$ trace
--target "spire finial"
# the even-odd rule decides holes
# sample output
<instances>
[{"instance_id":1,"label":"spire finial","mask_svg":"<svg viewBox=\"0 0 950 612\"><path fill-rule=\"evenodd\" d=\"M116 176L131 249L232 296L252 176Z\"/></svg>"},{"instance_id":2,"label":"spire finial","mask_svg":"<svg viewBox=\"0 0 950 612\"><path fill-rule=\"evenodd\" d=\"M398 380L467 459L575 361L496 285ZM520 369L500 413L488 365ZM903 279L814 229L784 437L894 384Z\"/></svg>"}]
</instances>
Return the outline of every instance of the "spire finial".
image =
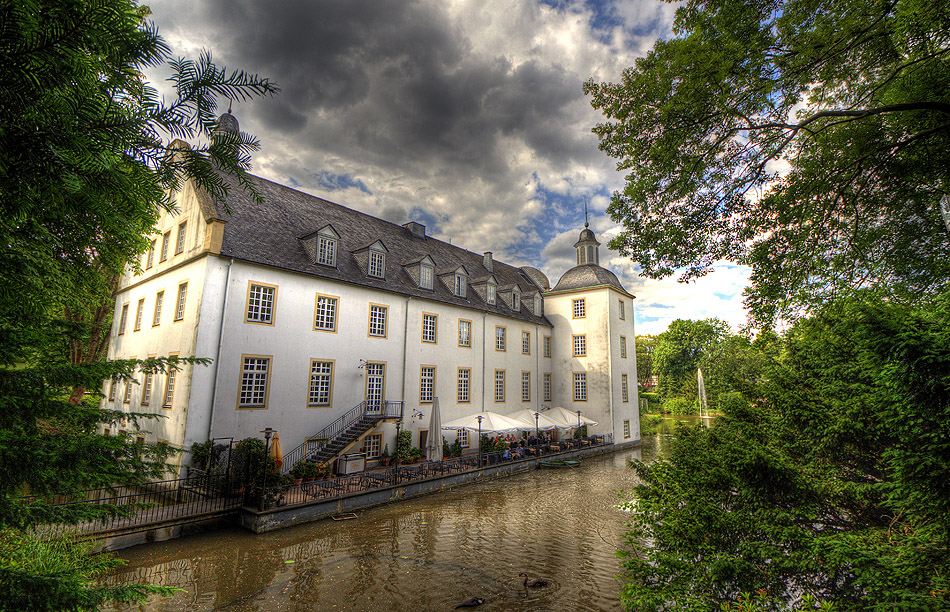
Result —
<instances>
[{"instance_id":1,"label":"spire finial","mask_svg":"<svg viewBox=\"0 0 950 612\"><path fill-rule=\"evenodd\" d=\"M229 103L228 114L231 114L232 110L232 100L229 99Z\"/></svg>"},{"instance_id":2,"label":"spire finial","mask_svg":"<svg viewBox=\"0 0 950 612\"><path fill-rule=\"evenodd\" d=\"M584 227L587 228L589 227L588 214L588 204L586 200L585 201L585 222Z\"/></svg>"}]
</instances>

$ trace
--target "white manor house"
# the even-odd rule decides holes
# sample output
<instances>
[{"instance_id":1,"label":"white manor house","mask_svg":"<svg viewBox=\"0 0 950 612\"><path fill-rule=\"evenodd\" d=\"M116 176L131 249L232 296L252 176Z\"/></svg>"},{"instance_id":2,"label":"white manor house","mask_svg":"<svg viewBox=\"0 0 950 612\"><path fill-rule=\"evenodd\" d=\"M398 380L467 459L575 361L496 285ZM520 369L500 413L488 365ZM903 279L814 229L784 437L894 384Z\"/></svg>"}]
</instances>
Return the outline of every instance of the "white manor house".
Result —
<instances>
[{"instance_id":1,"label":"white manor house","mask_svg":"<svg viewBox=\"0 0 950 612\"><path fill-rule=\"evenodd\" d=\"M139 273L129 270L120 281L108 358L115 359L173 356L211 358L211 366L187 365L172 374L141 375L133 382L106 382L104 407L126 411L157 413L167 417L145 423L147 441L165 441L183 448L214 438L260 437L265 428L277 429L285 452L299 445L322 445L361 412L381 415L347 447L363 448L370 458L395 445L396 424L412 432L413 445L425 448L430 411L437 397L442 422L485 410L505 414L560 406L598 421L590 433L609 434L615 443L639 441L639 427L633 299L614 274L599 265L599 242L585 225L576 244L577 262L551 289L547 277L536 268L513 266L427 236L424 225L414 222L397 225L258 177L250 177L265 202L261 205L234 183L225 207L189 181L173 197L177 210L162 215ZM464 447L477 442L465 432L442 431L449 444L459 435ZM227 113L221 121L236 129L237 121Z\"/></svg>"}]
</instances>

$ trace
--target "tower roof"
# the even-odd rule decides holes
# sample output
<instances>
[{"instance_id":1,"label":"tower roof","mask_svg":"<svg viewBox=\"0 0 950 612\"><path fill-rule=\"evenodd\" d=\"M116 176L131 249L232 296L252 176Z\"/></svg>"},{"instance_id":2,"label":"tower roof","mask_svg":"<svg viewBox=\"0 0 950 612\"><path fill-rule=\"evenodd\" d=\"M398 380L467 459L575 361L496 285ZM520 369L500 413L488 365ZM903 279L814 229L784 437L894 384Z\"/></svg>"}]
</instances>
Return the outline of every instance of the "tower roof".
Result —
<instances>
[{"instance_id":1,"label":"tower roof","mask_svg":"<svg viewBox=\"0 0 950 612\"><path fill-rule=\"evenodd\" d=\"M626 293L626 291L614 273L596 264L585 264L573 268L564 273L552 291L558 291L579 289L610 285Z\"/></svg>"}]
</instances>

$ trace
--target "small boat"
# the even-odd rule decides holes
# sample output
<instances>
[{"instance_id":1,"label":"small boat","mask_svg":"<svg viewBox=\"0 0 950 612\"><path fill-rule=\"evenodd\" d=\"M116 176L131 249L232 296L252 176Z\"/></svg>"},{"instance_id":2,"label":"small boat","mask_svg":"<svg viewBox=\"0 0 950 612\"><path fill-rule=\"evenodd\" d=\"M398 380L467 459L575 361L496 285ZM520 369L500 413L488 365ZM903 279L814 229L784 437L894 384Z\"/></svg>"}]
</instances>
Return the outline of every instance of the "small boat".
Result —
<instances>
[{"instance_id":1,"label":"small boat","mask_svg":"<svg viewBox=\"0 0 950 612\"><path fill-rule=\"evenodd\" d=\"M538 464L539 468L577 468L580 464L580 460L541 460Z\"/></svg>"}]
</instances>

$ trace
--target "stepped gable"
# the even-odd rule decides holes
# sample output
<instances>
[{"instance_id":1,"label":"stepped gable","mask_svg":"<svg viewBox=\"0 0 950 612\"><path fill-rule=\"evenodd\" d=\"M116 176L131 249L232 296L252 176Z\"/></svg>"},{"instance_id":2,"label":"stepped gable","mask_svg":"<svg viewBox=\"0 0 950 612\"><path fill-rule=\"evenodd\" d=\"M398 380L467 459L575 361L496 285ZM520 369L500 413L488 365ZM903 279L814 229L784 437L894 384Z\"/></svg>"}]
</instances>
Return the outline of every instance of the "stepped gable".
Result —
<instances>
[{"instance_id":1,"label":"stepped gable","mask_svg":"<svg viewBox=\"0 0 950 612\"><path fill-rule=\"evenodd\" d=\"M543 316L536 316L526 307L515 313L499 299L495 305L486 304L471 286L473 280L470 276L466 297L455 296L443 283L435 282L433 290L421 289L406 269L406 264L430 255L438 270L463 266L471 276L482 276L484 256L424 235L419 229L400 226L250 174L250 179L264 200L260 205L230 177L224 177L230 186L226 210L222 203L217 203L218 216L226 221L220 255L245 261L380 290L442 302L549 326L550 322ZM312 262L300 239L329 224L340 234L336 268ZM385 278L367 277L352 252L378 240L386 247ZM531 289L518 268L495 260L492 273L500 286L518 284L524 292Z\"/></svg>"}]
</instances>

